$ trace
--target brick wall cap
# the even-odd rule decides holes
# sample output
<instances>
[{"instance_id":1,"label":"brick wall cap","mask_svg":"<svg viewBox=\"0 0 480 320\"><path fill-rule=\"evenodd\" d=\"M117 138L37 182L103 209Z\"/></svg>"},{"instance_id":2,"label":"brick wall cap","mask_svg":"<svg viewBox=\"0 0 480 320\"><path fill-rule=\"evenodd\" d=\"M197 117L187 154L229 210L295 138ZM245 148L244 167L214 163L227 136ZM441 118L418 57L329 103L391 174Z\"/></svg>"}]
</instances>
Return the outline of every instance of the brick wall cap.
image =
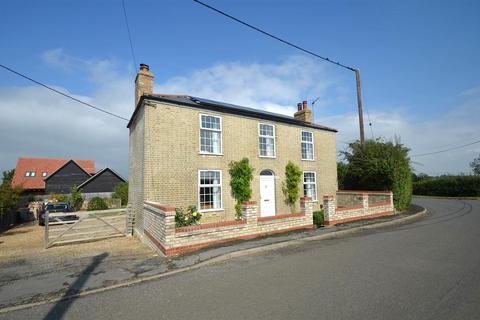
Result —
<instances>
[{"instance_id":1,"label":"brick wall cap","mask_svg":"<svg viewBox=\"0 0 480 320\"><path fill-rule=\"evenodd\" d=\"M341 193L358 194L388 194L388 195L392 194L392 191L378 191L360 190L337 190L337 193Z\"/></svg>"},{"instance_id":2,"label":"brick wall cap","mask_svg":"<svg viewBox=\"0 0 480 320\"><path fill-rule=\"evenodd\" d=\"M246 206L251 205L255 205L258 203L255 201L246 201L242 202L242 205Z\"/></svg>"},{"instance_id":3,"label":"brick wall cap","mask_svg":"<svg viewBox=\"0 0 480 320\"><path fill-rule=\"evenodd\" d=\"M165 212L174 212L176 210L175 207L170 206L166 205L164 205L154 202L145 201L145 205L146 204L161 210Z\"/></svg>"}]
</instances>

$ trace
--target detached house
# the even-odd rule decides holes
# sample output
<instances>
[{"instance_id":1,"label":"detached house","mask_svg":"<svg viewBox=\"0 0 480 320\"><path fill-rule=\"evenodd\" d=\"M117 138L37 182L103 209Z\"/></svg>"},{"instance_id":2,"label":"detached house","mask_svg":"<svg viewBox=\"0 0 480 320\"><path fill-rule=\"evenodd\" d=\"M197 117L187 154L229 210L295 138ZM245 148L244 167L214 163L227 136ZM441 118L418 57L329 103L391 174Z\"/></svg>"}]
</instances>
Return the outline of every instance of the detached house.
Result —
<instances>
[{"instance_id":1,"label":"detached house","mask_svg":"<svg viewBox=\"0 0 480 320\"><path fill-rule=\"evenodd\" d=\"M288 214L292 211L285 201L282 186L285 179L285 167L290 160L299 166L303 173L302 193L313 200L313 210L319 209L324 195L335 194L337 187L336 156L336 130L312 122L312 114L305 100L297 105L297 111L292 117L260 110L261 106L244 107L186 95L153 94L153 76L147 65L142 64L136 78L135 98L136 106L128 125L130 131L129 160L129 199L135 219L134 229L141 234L144 227L144 202L148 201L170 206L186 208L194 204L203 215L201 223L233 220L235 216L235 201L231 194L229 168L229 162L247 157L254 168L254 175L252 200L258 201L258 217L272 217Z\"/></svg>"}]
</instances>

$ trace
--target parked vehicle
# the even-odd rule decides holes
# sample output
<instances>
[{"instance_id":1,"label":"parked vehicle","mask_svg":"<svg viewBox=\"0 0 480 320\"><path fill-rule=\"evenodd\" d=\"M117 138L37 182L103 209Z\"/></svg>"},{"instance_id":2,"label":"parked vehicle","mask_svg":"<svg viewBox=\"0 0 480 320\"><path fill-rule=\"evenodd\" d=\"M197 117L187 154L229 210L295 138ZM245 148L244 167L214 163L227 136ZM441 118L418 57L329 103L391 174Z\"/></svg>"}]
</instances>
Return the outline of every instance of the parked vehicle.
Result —
<instances>
[{"instance_id":1,"label":"parked vehicle","mask_svg":"<svg viewBox=\"0 0 480 320\"><path fill-rule=\"evenodd\" d=\"M45 224L45 216L48 211L49 217L49 222L55 222L57 218L63 221L77 220L79 218L73 211L69 203L63 202L50 202L43 205L41 213L39 217L39 225L44 226Z\"/></svg>"}]
</instances>

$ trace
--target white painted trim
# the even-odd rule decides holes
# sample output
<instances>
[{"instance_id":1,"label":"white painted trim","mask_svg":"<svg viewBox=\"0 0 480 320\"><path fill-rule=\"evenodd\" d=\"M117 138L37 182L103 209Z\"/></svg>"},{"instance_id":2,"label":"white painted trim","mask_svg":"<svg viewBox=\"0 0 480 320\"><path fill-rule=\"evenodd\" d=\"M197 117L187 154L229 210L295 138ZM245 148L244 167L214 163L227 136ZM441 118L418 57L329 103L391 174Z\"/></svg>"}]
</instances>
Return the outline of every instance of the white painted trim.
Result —
<instances>
[{"instance_id":1,"label":"white painted trim","mask_svg":"<svg viewBox=\"0 0 480 320\"><path fill-rule=\"evenodd\" d=\"M201 212L224 211L223 200L223 176L222 178L223 173L222 170L214 169L199 169L197 175L197 209L200 213ZM220 191L221 199L220 208L206 209L199 209L201 208L200 201L200 186L201 188L200 181L200 173L202 172L206 172L208 171L219 172L220 174ZM215 185L206 185L209 186L217 186Z\"/></svg>"},{"instance_id":2,"label":"white painted trim","mask_svg":"<svg viewBox=\"0 0 480 320\"><path fill-rule=\"evenodd\" d=\"M302 181L303 195L305 195L305 173L313 173L314 175L315 180L314 184L315 188L315 199L311 199L315 202L319 201L318 200L318 196L317 179L316 172L314 171L303 171L302 176ZM309 183L307 184L311 184L313 183Z\"/></svg>"},{"instance_id":3,"label":"white painted trim","mask_svg":"<svg viewBox=\"0 0 480 320\"><path fill-rule=\"evenodd\" d=\"M199 142L199 146L198 151L199 149L199 154L206 155L212 155L223 156L223 132L222 117L218 115L209 114L203 113L199 113ZM211 153L206 151L202 151L201 148L201 130L207 130L216 132L220 132L220 153ZM216 118L220 119L219 120L220 126L220 130L216 129L206 128L202 128L202 116L208 116Z\"/></svg>"},{"instance_id":4,"label":"white painted trim","mask_svg":"<svg viewBox=\"0 0 480 320\"><path fill-rule=\"evenodd\" d=\"M275 124L259 122L258 125L258 154L260 158L272 158L272 159L276 158L276 128ZM260 137L269 138L273 138L274 151L274 155L272 156L267 156L261 155L260 142ZM262 125L267 125L272 127L273 129L273 137L271 136L260 135L260 126Z\"/></svg>"},{"instance_id":5,"label":"white painted trim","mask_svg":"<svg viewBox=\"0 0 480 320\"><path fill-rule=\"evenodd\" d=\"M312 146L312 153L313 159L304 159L302 153L302 148L300 148L301 153L302 161L315 161L315 145L314 132L310 131L302 130L301 133L301 147L303 143L311 144ZM309 142L303 141L303 132L310 133L312 136L312 142Z\"/></svg>"}]
</instances>

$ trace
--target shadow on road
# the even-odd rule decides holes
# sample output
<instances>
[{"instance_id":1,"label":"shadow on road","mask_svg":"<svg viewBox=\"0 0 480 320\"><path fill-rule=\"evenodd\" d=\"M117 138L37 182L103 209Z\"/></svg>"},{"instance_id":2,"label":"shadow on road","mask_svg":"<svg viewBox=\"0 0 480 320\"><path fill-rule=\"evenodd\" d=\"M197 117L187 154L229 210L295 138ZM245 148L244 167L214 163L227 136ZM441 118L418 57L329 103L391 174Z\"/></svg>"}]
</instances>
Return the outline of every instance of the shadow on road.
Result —
<instances>
[{"instance_id":1,"label":"shadow on road","mask_svg":"<svg viewBox=\"0 0 480 320\"><path fill-rule=\"evenodd\" d=\"M59 301L52 307L48 313L44 318L44 320L57 319L61 319L74 301L75 297L67 298L81 291L86 282L93 272L101 263L108 255L108 253L103 253L92 258L92 262L85 268L77 279L70 285L68 289L64 295L65 299Z\"/></svg>"}]
</instances>

